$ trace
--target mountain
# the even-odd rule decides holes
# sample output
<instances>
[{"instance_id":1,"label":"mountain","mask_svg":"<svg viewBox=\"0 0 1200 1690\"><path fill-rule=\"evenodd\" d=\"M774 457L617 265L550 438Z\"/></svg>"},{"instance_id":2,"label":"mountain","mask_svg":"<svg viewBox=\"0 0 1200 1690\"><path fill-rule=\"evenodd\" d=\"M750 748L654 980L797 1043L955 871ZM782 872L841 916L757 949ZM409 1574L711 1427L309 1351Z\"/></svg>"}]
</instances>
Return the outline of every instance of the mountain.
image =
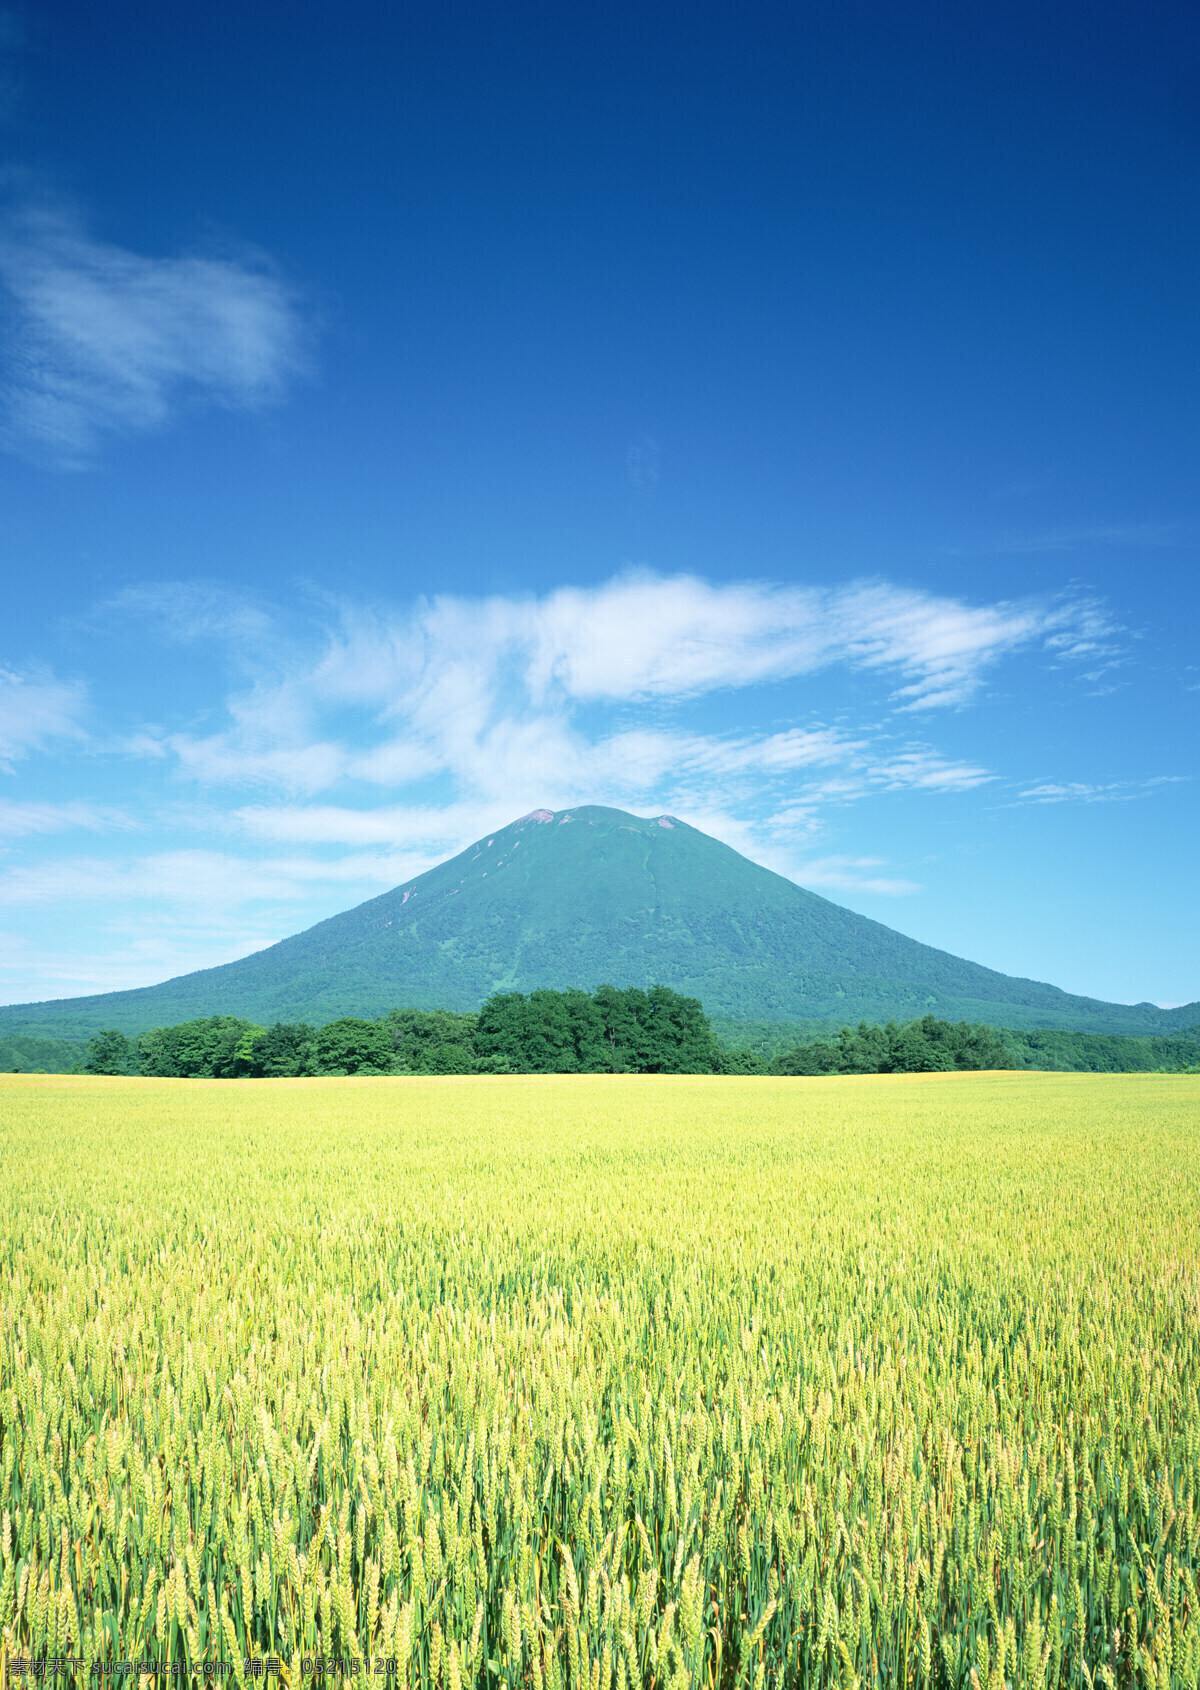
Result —
<instances>
[{"instance_id":1,"label":"mountain","mask_svg":"<svg viewBox=\"0 0 1200 1690\"><path fill-rule=\"evenodd\" d=\"M1118 1005L1068 994L1048 984L1007 976L932 948L801 888L671 815L642 819L611 808L586 806L556 813L538 809L400 887L241 960L136 990L0 1008L0 1033L79 1038L106 1026L132 1032L217 1012L261 1021L324 1021L347 1014L378 1015L395 1006L474 1009L494 990L661 983L700 998L709 1012L727 1019L827 1023L935 1015L1019 1028L1050 1027L1114 1033L1164 1033L1200 1022L1200 1003L1165 1011L1151 1004Z\"/></svg>"}]
</instances>

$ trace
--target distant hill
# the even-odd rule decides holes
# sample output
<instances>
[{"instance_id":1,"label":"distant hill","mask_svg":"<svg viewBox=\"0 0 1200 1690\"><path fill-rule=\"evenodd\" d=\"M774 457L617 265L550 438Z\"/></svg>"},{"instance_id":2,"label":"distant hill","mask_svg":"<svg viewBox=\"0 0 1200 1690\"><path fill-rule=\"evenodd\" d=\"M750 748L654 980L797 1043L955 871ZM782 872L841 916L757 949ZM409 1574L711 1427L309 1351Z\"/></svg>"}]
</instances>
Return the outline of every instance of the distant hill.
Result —
<instances>
[{"instance_id":1,"label":"distant hill","mask_svg":"<svg viewBox=\"0 0 1200 1690\"><path fill-rule=\"evenodd\" d=\"M1062 1028L1104 1033L1163 1034L1200 1023L1200 1003L1165 1011L1149 1003L1127 1006L1070 995L1048 984L1013 978L930 947L807 891L674 817L638 818L615 809L587 806L561 812L535 811L399 887L244 959L136 990L0 1008L0 1034L79 1039L107 1026L130 1032L219 1012L263 1021L325 1021L347 1014L374 1016L395 1007L474 1009L495 990L663 984L700 999L711 1015L739 1022L802 1022L809 1027L933 1014L1018 1028Z\"/></svg>"}]
</instances>

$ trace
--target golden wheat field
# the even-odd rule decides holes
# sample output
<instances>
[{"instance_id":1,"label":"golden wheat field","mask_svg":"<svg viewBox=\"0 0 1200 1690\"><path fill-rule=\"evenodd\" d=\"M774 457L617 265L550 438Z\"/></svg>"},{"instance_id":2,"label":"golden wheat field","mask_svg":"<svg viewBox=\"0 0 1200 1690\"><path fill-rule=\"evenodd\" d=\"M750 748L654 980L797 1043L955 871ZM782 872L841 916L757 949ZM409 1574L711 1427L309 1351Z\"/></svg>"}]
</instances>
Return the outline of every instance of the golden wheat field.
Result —
<instances>
[{"instance_id":1,"label":"golden wheat field","mask_svg":"<svg viewBox=\"0 0 1200 1690\"><path fill-rule=\"evenodd\" d=\"M1179 1076L937 1075L824 1080L582 1077L215 1082L0 1076L0 1638L0 1672L49 1658L82 1682L126 1663L196 1682L372 1682L611 1689L644 1686L1196 1686L1200 1676L1200 1079Z\"/></svg>"}]
</instances>

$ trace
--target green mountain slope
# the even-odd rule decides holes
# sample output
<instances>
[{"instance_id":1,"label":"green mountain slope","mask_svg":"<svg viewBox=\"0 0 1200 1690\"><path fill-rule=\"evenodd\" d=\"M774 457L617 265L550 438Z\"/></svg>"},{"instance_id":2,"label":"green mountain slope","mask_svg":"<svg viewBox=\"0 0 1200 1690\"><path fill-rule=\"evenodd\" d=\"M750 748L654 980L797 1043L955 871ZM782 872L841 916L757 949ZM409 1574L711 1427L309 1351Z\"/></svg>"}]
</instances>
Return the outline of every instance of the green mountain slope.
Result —
<instances>
[{"instance_id":1,"label":"green mountain slope","mask_svg":"<svg viewBox=\"0 0 1200 1690\"><path fill-rule=\"evenodd\" d=\"M927 1013L1021 1028L1054 1027L1118 1033L1162 1033L1200 1021L1200 1004L1166 1012L1150 1004L1123 1006L1069 995L1049 985L1007 976L926 946L799 887L673 817L642 819L614 809L588 806L562 812L535 811L410 882L242 960L138 990L0 1009L0 1031L75 1038L107 1026L128 1032L217 1012L268 1022L378 1014L396 1006L474 1009L496 989L661 983L700 998L710 1013L744 1020L828 1022L910 1018Z\"/></svg>"}]
</instances>

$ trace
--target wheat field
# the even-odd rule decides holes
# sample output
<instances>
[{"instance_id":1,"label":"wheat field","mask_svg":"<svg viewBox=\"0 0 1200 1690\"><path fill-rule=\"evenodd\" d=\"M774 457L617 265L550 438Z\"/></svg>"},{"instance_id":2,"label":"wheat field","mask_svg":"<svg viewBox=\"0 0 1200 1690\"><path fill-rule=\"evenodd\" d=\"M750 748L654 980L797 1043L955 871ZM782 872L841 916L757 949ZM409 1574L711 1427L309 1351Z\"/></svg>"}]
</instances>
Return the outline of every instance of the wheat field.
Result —
<instances>
[{"instance_id":1,"label":"wheat field","mask_svg":"<svg viewBox=\"0 0 1200 1690\"><path fill-rule=\"evenodd\" d=\"M1197 1686L1200 1673L1200 1078L1006 1073L801 1080L621 1076L212 1082L0 1076L0 1672L9 1683L24 1661L68 1660L80 1682L129 1662L196 1682L371 1681L440 1687L833 1686Z\"/></svg>"}]
</instances>

